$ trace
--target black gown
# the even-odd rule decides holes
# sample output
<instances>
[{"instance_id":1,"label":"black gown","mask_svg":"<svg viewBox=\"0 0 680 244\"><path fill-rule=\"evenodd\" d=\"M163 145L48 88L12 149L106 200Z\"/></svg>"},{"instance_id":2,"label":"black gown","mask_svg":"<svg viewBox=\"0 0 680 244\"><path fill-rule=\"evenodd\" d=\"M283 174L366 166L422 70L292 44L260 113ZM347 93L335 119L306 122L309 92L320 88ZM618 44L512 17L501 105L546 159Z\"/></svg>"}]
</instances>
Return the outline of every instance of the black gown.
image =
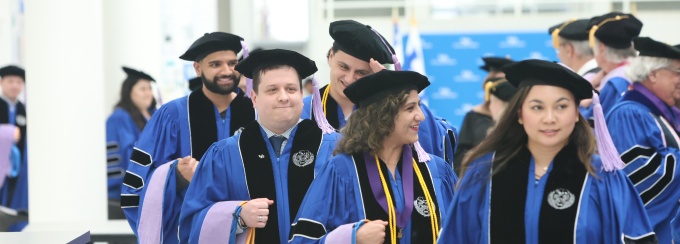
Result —
<instances>
[{"instance_id":1,"label":"black gown","mask_svg":"<svg viewBox=\"0 0 680 244\"><path fill-rule=\"evenodd\" d=\"M492 118L488 115L486 115L470 110L465 117L461 129L457 148L454 155L454 169L456 174L460 174L461 165L465 156L468 151L481 143L486 138L488 130L494 123Z\"/></svg>"}]
</instances>

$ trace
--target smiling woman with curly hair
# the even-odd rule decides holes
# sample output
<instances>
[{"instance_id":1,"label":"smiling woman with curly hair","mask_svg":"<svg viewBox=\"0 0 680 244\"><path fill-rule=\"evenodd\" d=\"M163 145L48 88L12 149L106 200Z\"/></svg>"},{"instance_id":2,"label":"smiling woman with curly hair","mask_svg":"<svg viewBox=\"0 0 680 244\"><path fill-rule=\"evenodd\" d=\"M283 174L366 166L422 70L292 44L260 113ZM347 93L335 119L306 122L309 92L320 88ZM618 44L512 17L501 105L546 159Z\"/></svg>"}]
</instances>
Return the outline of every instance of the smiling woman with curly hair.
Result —
<instances>
[{"instance_id":1,"label":"smiling woman with curly hair","mask_svg":"<svg viewBox=\"0 0 680 244\"><path fill-rule=\"evenodd\" d=\"M392 132L395 125L395 118L399 112L400 108L404 105L409 97L409 93L402 91L398 93L389 95L381 101L377 102L371 106L357 110L351 114L351 118L348 122L347 126L340 130L344 136L336 149L336 153L356 154L369 151L378 152L383 149L383 142Z\"/></svg>"},{"instance_id":2,"label":"smiling woman with curly hair","mask_svg":"<svg viewBox=\"0 0 680 244\"><path fill-rule=\"evenodd\" d=\"M441 158L425 153L419 145L418 129L425 117L420 107L419 92L430 84L427 78L415 72L383 70L375 74L361 78L344 90L345 95L358 107L351 115L346 126L341 131L343 136L336 150L337 155L331 159L311 185L291 230L291 243L309 243L339 240L360 243L433 243L439 235L441 217L453 196L453 187L457 180L452 168Z\"/></svg>"}]
</instances>

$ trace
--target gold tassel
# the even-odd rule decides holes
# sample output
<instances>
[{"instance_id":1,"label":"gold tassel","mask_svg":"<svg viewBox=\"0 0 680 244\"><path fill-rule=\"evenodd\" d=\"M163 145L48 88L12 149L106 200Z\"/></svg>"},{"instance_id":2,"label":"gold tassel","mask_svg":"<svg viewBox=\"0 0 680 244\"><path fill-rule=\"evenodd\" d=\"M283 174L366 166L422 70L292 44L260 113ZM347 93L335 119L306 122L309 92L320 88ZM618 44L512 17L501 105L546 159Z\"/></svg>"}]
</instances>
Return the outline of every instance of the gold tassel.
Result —
<instances>
[{"instance_id":1,"label":"gold tassel","mask_svg":"<svg viewBox=\"0 0 680 244\"><path fill-rule=\"evenodd\" d=\"M490 97L490 91L494 86L494 82L490 82L488 80L484 86L484 101L487 102L489 101Z\"/></svg>"},{"instance_id":2,"label":"gold tassel","mask_svg":"<svg viewBox=\"0 0 680 244\"><path fill-rule=\"evenodd\" d=\"M569 24L577 20L578 19L574 18L572 19L567 21L563 23L560 27L556 29L551 33L552 36L553 46L556 49L560 48L559 47L559 37L558 39L559 32Z\"/></svg>"},{"instance_id":3,"label":"gold tassel","mask_svg":"<svg viewBox=\"0 0 680 244\"><path fill-rule=\"evenodd\" d=\"M627 16L617 15L616 17L610 18L604 20L598 24L591 27L589 34L589 43L591 48L594 48L595 44L595 33L599 28L600 27L607 23L612 21L616 21L629 18L629 16Z\"/></svg>"}]
</instances>

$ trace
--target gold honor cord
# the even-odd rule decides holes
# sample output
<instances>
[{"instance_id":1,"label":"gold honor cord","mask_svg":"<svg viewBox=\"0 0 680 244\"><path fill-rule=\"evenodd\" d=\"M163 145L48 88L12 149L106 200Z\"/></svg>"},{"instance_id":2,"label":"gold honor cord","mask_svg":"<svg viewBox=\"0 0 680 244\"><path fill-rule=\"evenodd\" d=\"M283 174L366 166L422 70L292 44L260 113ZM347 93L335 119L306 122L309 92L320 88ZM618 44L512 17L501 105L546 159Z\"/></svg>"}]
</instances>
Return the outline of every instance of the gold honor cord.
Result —
<instances>
[{"instance_id":1,"label":"gold honor cord","mask_svg":"<svg viewBox=\"0 0 680 244\"><path fill-rule=\"evenodd\" d=\"M393 205L392 198L385 179L380 166L380 162L378 157L376 153L375 157L376 163L380 177L384 192L385 192L388 208L388 216L389 220L388 220L390 231L391 243L396 244L397 235L396 234L396 212Z\"/></svg>"},{"instance_id":2,"label":"gold honor cord","mask_svg":"<svg viewBox=\"0 0 680 244\"><path fill-rule=\"evenodd\" d=\"M418 178L419 182L423 189L430 214L430 218L432 230L433 242L435 244L439 234L439 225L433 200L426 185L421 172L417 165L416 161L413 159L413 167L416 174Z\"/></svg>"},{"instance_id":3,"label":"gold honor cord","mask_svg":"<svg viewBox=\"0 0 680 244\"><path fill-rule=\"evenodd\" d=\"M329 84L324 92L322 99L322 106L324 114L325 117L326 115L326 103L328 98L329 92L331 88L331 84L329 82Z\"/></svg>"},{"instance_id":4,"label":"gold honor cord","mask_svg":"<svg viewBox=\"0 0 680 244\"><path fill-rule=\"evenodd\" d=\"M254 244L255 242L255 232L256 228L252 227L248 227L250 228L247 228L248 233L246 239L245 243L248 244ZM242 206L248 203L247 201L244 201L239 204L239 206L243 207Z\"/></svg>"},{"instance_id":5,"label":"gold honor cord","mask_svg":"<svg viewBox=\"0 0 680 244\"><path fill-rule=\"evenodd\" d=\"M396 230L397 226L396 225L396 213L394 205L392 201L392 197L387 186L387 183L383 175L382 170L379 163L380 162L378 157L376 153L375 158L384 192L385 192L388 208L388 213L391 241L392 244L396 244L396 239L402 237L402 229L399 229L399 233L397 236ZM430 211L430 218L432 232L433 242L435 244L439 234L439 225L436 214L434 203L423 177L417 165L416 159L412 159L414 172L415 172L418 179L420 185L424 192L429 211Z\"/></svg>"}]
</instances>

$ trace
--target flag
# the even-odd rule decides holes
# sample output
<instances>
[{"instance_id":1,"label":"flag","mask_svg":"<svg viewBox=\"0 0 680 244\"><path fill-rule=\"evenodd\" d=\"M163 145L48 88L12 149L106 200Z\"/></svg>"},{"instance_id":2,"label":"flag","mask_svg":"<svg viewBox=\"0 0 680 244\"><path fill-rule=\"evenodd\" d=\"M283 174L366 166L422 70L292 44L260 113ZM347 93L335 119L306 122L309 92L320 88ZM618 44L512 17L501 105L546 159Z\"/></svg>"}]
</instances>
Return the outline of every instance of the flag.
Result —
<instances>
[{"instance_id":1,"label":"flag","mask_svg":"<svg viewBox=\"0 0 680 244\"><path fill-rule=\"evenodd\" d=\"M404 36L399 29L399 19L396 15L391 19L393 20L394 28L394 40L395 41L391 42L395 44L393 46L395 55L397 55L397 59L401 62L405 61L404 60Z\"/></svg>"},{"instance_id":2,"label":"flag","mask_svg":"<svg viewBox=\"0 0 680 244\"><path fill-rule=\"evenodd\" d=\"M422 46L422 42L417 26L415 19L412 19L408 35L405 46L403 66L404 70L416 71L426 76L425 63L424 59Z\"/></svg>"}]
</instances>

